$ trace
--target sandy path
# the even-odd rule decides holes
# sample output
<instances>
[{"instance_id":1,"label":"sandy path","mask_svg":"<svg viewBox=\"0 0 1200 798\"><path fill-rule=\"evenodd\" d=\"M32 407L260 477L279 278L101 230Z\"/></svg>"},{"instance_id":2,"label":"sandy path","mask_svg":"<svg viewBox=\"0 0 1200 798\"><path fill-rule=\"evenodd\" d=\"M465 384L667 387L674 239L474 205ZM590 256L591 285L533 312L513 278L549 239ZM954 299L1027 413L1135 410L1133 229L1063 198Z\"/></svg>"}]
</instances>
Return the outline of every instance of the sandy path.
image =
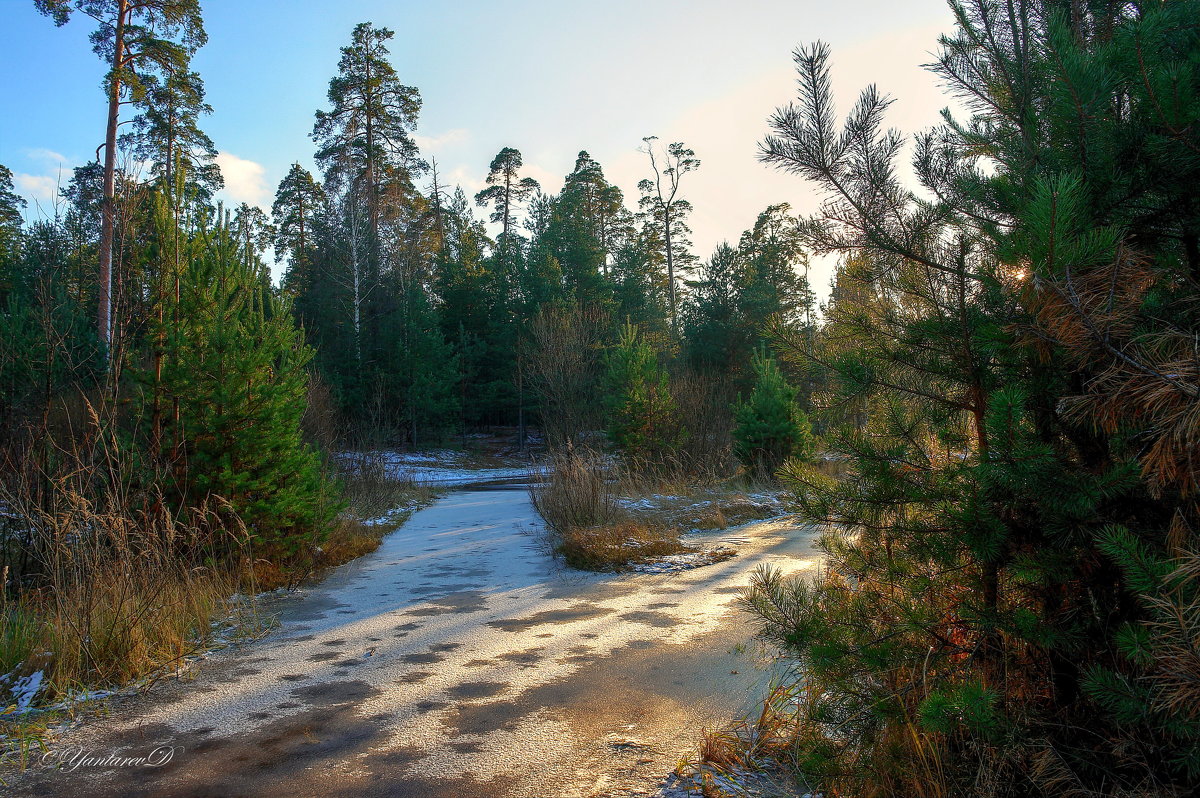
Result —
<instances>
[{"instance_id":1,"label":"sandy path","mask_svg":"<svg viewBox=\"0 0 1200 798\"><path fill-rule=\"evenodd\" d=\"M93 720L58 742L55 752L146 756L158 746L174 746L174 756L163 767L87 765L34 772L9 787L13 795L112 796L459 796L475 798L649 795L679 758L694 748L700 726L711 726L750 706L766 676L740 647L750 639L750 623L729 605L759 562L772 561L789 570L812 566L811 533L772 521L712 535L713 541L737 538L741 556L710 567L664 575L594 575L566 570L546 553L525 491L460 491L417 513L375 552L337 570L319 586L280 601L282 628L266 639L202 663L193 680L164 684L147 697L127 699L108 718Z\"/></svg>"}]
</instances>

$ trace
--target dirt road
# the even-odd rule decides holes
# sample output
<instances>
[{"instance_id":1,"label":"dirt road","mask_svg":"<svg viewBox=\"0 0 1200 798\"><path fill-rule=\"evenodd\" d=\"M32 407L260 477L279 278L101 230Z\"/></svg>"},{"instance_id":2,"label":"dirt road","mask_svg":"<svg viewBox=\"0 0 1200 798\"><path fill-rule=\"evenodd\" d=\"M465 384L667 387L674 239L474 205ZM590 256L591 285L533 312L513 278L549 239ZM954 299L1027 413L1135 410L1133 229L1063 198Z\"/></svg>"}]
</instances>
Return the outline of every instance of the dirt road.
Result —
<instances>
[{"instance_id":1,"label":"dirt road","mask_svg":"<svg viewBox=\"0 0 1200 798\"><path fill-rule=\"evenodd\" d=\"M752 705L766 678L744 647L753 631L748 620L730 605L759 562L772 561L791 571L815 564L811 532L776 521L711 534L712 542L734 539L741 556L715 565L671 574L601 575L572 572L551 558L538 532L539 523L523 490L455 492L416 514L375 552L337 570L318 586L280 600L281 628L264 640L212 657L187 678L115 704L111 716L90 721L57 742L46 759L63 763L55 770L36 769L9 786L8 794L47 796L255 796L419 796L423 798L551 798L652 795L663 777L696 746L698 729L720 723ZM146 761L104 762L113 755Z\"/></svg>"}]
</instances>

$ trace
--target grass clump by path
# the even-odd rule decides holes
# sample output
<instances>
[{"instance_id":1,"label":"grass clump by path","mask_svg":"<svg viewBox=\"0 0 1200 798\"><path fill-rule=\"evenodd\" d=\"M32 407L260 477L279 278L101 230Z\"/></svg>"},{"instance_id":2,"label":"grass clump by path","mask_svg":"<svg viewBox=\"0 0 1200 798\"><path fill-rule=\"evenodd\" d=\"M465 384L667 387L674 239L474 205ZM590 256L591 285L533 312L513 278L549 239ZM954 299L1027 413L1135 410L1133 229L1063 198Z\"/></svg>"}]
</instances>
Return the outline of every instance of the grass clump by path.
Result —
<instances>
[{"instance_id":1,"label":"grass clump by path","mask_svg":"<svg viewBox=\"0 0 1200 798\"><path fill-rule=\"evenodd\" d=\"M91 499L67 478L45 485L37 503L25 492L6 487L0 497L8 529L2 541L5 548L0 595L0 766L25 766L40 747L43 734L77 709L76 697L154 681L185 666L188 661L237 635L261 633L271 622L258 614L251 597L258 592L248 534L217 524L218 513L202 507L186 513L170 513L163 502L148 502L135 512L120 494L106 493Z\"/></svg>"},{"instance_id":2,"label":"grass clump by path","mask_svg":"<svg viewBox=\"0 0 1200 798\"><path fill-rule=\"evenodd\" d=\"M600 454L586 450L569 449L553 456L542 482L531 488L531 496L535 507L546 522L554 549L571 567L595 571L615 571L658 557L690 551L679 539L678 528L636 518L621 504L615 470Z\"/></svg>"}]
</instances>

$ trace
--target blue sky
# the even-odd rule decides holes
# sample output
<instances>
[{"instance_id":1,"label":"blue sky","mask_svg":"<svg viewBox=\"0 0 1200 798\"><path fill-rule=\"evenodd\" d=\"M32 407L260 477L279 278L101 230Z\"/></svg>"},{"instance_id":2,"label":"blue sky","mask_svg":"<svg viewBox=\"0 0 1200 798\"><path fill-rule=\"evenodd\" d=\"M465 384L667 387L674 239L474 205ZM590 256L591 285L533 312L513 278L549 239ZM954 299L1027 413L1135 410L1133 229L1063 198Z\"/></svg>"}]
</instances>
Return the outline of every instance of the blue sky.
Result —
<instances>
[{"instance_id":1,"label":"blue sky","mask_svg":"<svg viewBox=\"0 0 1200 798\"><path fill-rule=\"evenodd\" d=\"M215 112L202 123L221 153L227 200L269 206L278 182L294 160L313 168L311 133L314 110L327 107L325 91L354 24L367 20L394 30L390 57L402 80L420 89L424 102L417 133L424 156L437 158L442 173L472 194L480 188L491 158L504 145L522 150L529 173L555 192L581 149L589 150L634 206L637 182L648 170L640 139L650 134L691 145L703 164L685 178L682 191L696 206L691 223L696 252L703 257L721 240L734 240L769 203L789 202L799 210L814 210L817 199L803 182L757 163L754 155L771 110L795 96L791 50L819 38L833 45L835 86L842 111L870 81L897 97L889 123L910 134L937 121L937 113L947 102L933 76L920 68L953 21L943 0L844 0L840 2L743 0L609 0L591 3L543 0L505 2L381 0L202 0L209 42L194 59ZM103 138L104 100L99 87L105 69L89 47L90 20L78 15L63 29L36 13L32 0L0 0L1 58L11 79L0 85L0 162L14 171L19 191L30 200L29 216L52 212L57 176L92 158ZM812 275L815 288L828 283L828 262Z\"/></svg>"}]
</instances>

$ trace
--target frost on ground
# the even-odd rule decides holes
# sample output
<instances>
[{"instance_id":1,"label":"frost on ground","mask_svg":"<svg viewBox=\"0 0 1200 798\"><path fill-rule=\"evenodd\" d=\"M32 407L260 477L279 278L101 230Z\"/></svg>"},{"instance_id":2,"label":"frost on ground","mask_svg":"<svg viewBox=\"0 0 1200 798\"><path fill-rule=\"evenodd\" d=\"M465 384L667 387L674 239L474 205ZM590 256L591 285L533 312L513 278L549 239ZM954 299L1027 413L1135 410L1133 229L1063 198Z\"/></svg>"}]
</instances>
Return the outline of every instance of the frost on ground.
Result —
<instances>
[{"instance_id":1,"label":"frost on ground","mask_svg":"<svg viewBox=\"0 0 1200 798\"><path fill-rule=\"evenodd\" d=\"M737 555L737 549L725 543L721 543L714 547L701 549L685 553L662 556L651 561L632 565L629 569L636 573L659 574L692 569L709 565L729 559Z\"/></svg>"},{"instance_id":2,"label":"frost on ground","mask_svg":"<svg viewBox=\"0 0 1200 798\"><path fill-rule=\"evenodd\" d=\"M695 743L695 731L749 710L769 677L746 650L750 631L731 606L756 565L767 561L790 572L816 567L812 528L770 522L745 528L738 558L701 569L661 574L594 574L565 570L539 542L537 517L524 490L457 491L416 513L370 554L331 572L325 580L264 604L280 612L280 629L259 643L215 656L188 681L166 681L145 699L118 702L110 715L49 742L54 751L72 747L134 752L157 745L181 745L188 750L168 771L28 772L10 795L69 794L150 798L155 795L388 795L398 798L649 796ZM730 534L712 531L713 543Z\"/></svg>"},{"instance_id":3,"label":"frost on ground","mask_svg":"<svg viewBox=\"0 0 1200 798\"><path fill-rule=\"evenodd\" d=\"M769 771L755 771L739 768L723 772L708 769L701 773L681 775L676 773L667 778L651 798L711 798L715 796L727 796L731 798L823 798L820 793L811 793L803 790L791 782L786 776L774 774Z\"/></svg>"},{"instance_id":4,"label":"frost on ground","mask_svg":"<svg viewBox=\"0 0 1200 798\"><path fill-rule=\"evenodd\" d=\"M44 671L40 670L15 679L10 689L12 702L0 716L22 713L26 712L44 683ZM14 673L10 673L0 678L0 686L13 680Z\"/></svg>"},{"instance_id":5,"label":"frost on ground","mask_svg":"<svg viewBox=\"0 0 1200 798\"><path fill-rule=\"evenodd\" d=\"M689 495L661 494L618 498L617 503L637 518L654 519L682 530L680 543L692 550L658 557L631 565L629 569L636 573L656 574L677 572L719 563L738 555L738 547L747 542L746 538L732 533L751 523L780 520L788 516L783 491L734 492L717 488Z\"/></svg>"},{"instance_id":6,"label":"frost on ground","mask_svg":"<svg viewBox=\"0 0 1200 798\"><path fill-rule=\"evenodd\" d=\"M413 452L403 452L391 450L375 450L360 452L346 452L339 455L339 460L351 471L363 463L381 463L391 478L434 487L450 487L487 482L529 478L532 468L530 463L514 457L486 456L458 450L439 449Z\"/></svg>"},{"instance_id":7,"label":"frost on ground","mask_svg":"<svg viewBox=\"0 0 1200 798\"><path fill-rule=\"evenodd\" d=\"M394 526L401 522L413 512L428 504L426 500L414 498L400 504L377 517L361 521L362 525L367 527L380 526Z\"/></svg>"}]
</instances>

